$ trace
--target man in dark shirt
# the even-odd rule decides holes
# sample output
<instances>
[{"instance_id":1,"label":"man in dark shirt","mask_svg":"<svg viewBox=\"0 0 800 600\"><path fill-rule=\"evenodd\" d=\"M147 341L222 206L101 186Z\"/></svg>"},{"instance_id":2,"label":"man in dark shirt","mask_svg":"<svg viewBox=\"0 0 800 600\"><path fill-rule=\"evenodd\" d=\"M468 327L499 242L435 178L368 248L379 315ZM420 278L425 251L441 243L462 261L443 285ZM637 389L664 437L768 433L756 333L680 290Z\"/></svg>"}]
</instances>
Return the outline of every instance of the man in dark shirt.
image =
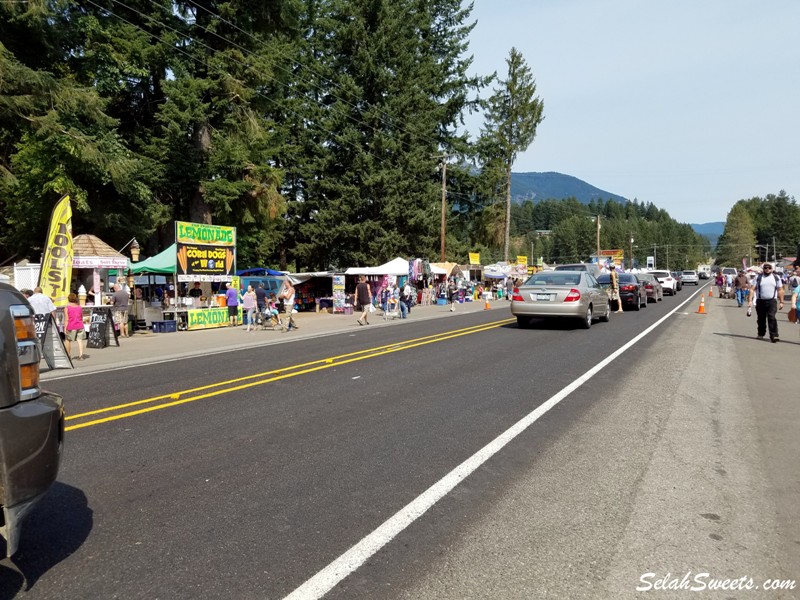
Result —
<instances>
[{"instance_id":1,"label":"man in dark shirt","mask_svg":"<svg viewBox=\"0 0 800 600\"><path fill-rule=\"evenodd\" d=\"M265 326L266 322L264 317L266 309L268 299L268 295L263 286L263 283L259 283L255 291L257 303L257 319L260 319Z\"/></svg>"},{"instance_id":2,"label":"man in dark shirt","mask_svg":"<svg viewBox=\"0 0 800 600\"><path fill-rule=\"evenodd\" d=\"M112 297L112 304L114 308L114 320L118 327L121 336L128 337L128 314L130 297L128 292L125 292L120 284L114 284L114 293Z\"/></svg>"},{"instance_id":3,"label":"man in dark shirt","mask_svg":"<svg viewBox=\"0 0 800 600\"><path fill-rule=\"evenodd\" d=\"M188 295L193 298L199 298L203 296L203 291L201 288L201 282L194 282L193 289L189 290Z\"/></svg>"}]
</instances>

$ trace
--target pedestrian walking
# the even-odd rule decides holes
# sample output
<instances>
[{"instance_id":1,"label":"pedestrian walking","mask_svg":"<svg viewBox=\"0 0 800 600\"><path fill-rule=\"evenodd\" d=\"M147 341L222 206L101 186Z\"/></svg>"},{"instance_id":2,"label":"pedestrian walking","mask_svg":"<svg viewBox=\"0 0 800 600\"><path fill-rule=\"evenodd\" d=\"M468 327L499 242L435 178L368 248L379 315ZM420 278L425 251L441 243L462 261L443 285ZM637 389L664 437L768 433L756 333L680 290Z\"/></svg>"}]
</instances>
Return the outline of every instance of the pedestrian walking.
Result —
<instances>
[{"instance_id":1,"label":"pedestrian walking","mask_svg":"<svg viewBox=\"0 0 800 600\"><path fill-rule=\"evenodd\" d=\"M619 283L618 276L616 270L613 265L609 266L610 284L610 299L617 302L617 313L623 313L622 303L620 294L619 289Z\"/></svg>"},{"instance_id":2,"label":"pedestrian walking","mask_svg":"<svg viewBox=\"0 0 800 600\"><path fill-rule=\"evenodd\" d=\"M280 295L284 303L284 309L287 316L284 320L283 332L287 332L293 329L299 329L293 317L294 311L296 291L290 279L287 276L284 282L284 287Z\"/></svg>"},{"instance_id":3,"label":"pedestrian walking","mask_svg":"<svg viewBox=\"0 0 800 600\"><path fill-rule=\"evenodd\" d=\"M372 301L371 291L368 284L367 285L365 276L361 275L358 282L355 295L356 299L356 310L360 310L362 312L361 317L356 320L359 325L368 325L368 314Z\"/></svg>"},{"instance_id":4,"label":"pedestrian walking","mask_svg":"<svg viewBox=\"0 0 800 600\"><path fill-rule=\"evenodd\" d=\"M780 342L776 315L777 310L783 309L783 286L779 277L774 272L771 264L765 263L762 268L762 273L756 277L750 291L749 307L755 304L757 319L757 339L763 340L768 328L771 343Z\"/></svg>"},{"instance_id":5,"label":"pedestrian walking","mask_svg":"<svg viewBox=\"0 0 800 600\"><path fill-rule=\"evenodd\" d=\"M257 305L258 320L260 320L263 327L267 327L265 322L267 310L268 299L268 294L264 288L263 282L260 282L255 290Z\"/></svg>"},{"instance_id":6,"label":"pedestrian walking","mask_svg":"<svg viewBox=\"0 0 800 600\"><path fill-rule=\"evenodd\" d=\"M239 296L238 290L236 290L232 283L227 283L227 289L225 294L226 298L226 304L228 311L230 326L236 327L238 324Z\"/></svg>"},{"instance_id":7,"label":"pedestrian walking","mask_svg":"<svg viewBox=\"0 0 800 600\"><path fill-rule=\"evenodd\" d=\"M247 324L246 332L251 332L251 326L254 331L255 329L255 315L257 307L257 297L252 285L248 285L247 290L243 296L242 301L242 309L246 312Z\"/></svg>"},{"instance_id":8,"label":"pedestrian walking","mask_svg":"<svg viewBox=\"0 0 800 600\"><path fill-rule=\"evenodd\" d=\"M458 289L453 278L449 282L447 290L448 290L448 296L450 304L450 310L451 312L455 311L458 294Z\"/></svg>"},{"instance_id":9,"label":"pedestrian walking","mask_svg":"<svg viewBox=\"0 0 800 600\"><path fill-rule=\"evenodd\" d=\"M128 315L130 299L129 293L124 290L120 283L113 285L114 292L112 296L112 304L114 308L114 313L113 317L121 336L128 337Z\"/></svg>"},{"instance_id":10,"label":"pedestrian walking","mask_svg":"<svg viewBox=\"0 0 800 600\"><path fill-rule=\"evenodd\" d=\"M505 282L506 294L506 299L510 302L513 294L514 282L512 277L508 277Z\"/></svg>"},{"instance_id":11,"label":"pedestrian walking","mask_svg":"<svg viewBox=\"0 0 800 600\"><path fill-rule=\"evenodd\" d=\"M739 270L738 274L734 283L738 307L742 307L745 303L749 289L749 282L747 277L743 270Z\"/></svg>"},{"instance_id":12,"label":"pedestrian walking","mask_svg":"<svg viewBox=\"0 0 800 600\"><path fill-rule=\"evenodd\" d=\"M66 317L65 340L65 345L67 353L71 356L71 342L76 341L78 346L79 354L76 358L81 361L90 357L84 353L84 342L87 338L84 326L83 314L83 310L79 303L79 299L76 293L70 293L68 297L68 304L65 309Z\"/></svg>"}]
</instances>

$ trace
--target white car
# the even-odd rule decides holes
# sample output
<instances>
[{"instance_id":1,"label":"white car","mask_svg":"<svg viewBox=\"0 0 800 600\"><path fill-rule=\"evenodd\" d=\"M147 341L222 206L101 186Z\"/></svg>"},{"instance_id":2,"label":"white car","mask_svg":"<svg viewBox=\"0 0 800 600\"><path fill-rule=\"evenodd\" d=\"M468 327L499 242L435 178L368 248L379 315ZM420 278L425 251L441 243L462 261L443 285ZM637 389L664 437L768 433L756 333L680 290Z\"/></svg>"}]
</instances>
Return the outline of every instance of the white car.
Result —
<instances>
[{"instance_id":1,"label":"white car","mask_svg":"<svg viewBox=\"0 0 800 600\"><path fill-rule=\"evenodd\" d=\"M663 270L655 270L650 273L661 283L664 293L668 293L669 295L674 296L677 290L677 281L669 271Z\"/></svg>"},{"instance_id":2,"label":"white car","mask_svg":"<svg viewBox=\"0 0 800 600\"><path fill-rule=\"evenodd\" d=\"M697 286L698 284L698 275L696 271L688 270L684 270L686 271L682 271L682 281L685 285L691 283Z\"/></svg>"}]
</instances>

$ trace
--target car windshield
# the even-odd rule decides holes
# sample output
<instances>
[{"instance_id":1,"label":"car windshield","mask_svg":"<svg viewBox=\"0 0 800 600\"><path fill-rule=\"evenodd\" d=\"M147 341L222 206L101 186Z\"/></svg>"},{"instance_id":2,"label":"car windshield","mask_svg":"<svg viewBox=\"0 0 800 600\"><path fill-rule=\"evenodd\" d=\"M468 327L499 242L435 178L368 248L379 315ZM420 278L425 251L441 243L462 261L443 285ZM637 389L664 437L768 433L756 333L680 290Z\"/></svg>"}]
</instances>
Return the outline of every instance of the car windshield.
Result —
<instances>
[{"instance_id":1,"label":"car windshield","mask_svg":"<svg viewBox=\"0 0 800 600\"><path fill-rule=\"evenodd\" d=\"M527 281L525 285L532 286L536 285L543 286L574 286L579 284L581 275L579 273L559 272L548 272L546 273L539 273L535 274Z\"/></svg>"}]
</instances>

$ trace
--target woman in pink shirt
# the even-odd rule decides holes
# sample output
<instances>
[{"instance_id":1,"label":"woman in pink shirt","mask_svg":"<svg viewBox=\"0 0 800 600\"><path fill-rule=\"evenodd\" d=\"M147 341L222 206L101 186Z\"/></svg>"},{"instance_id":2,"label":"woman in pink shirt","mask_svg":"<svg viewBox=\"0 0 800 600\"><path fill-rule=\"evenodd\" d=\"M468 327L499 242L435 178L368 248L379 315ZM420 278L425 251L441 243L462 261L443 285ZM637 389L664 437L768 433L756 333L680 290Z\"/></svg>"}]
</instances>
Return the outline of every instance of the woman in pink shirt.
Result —
<instances>
[{"instance_id":1,"label":"woman in pink shirt","mask_svg":"<svg viewBox=\"0 0 800 600\"><path fill-rule=\"evenodd\" d=\"M83 319L83 311L78 301L78 297L74 292L68 295L68 304L65 309L66 315L66 337L65 344L68 354L71 354L71 341L77 341L79 352L78 360L83 360L90 357L84 354L84 343L86 336Z\"/></svg>"}]
</instances>

